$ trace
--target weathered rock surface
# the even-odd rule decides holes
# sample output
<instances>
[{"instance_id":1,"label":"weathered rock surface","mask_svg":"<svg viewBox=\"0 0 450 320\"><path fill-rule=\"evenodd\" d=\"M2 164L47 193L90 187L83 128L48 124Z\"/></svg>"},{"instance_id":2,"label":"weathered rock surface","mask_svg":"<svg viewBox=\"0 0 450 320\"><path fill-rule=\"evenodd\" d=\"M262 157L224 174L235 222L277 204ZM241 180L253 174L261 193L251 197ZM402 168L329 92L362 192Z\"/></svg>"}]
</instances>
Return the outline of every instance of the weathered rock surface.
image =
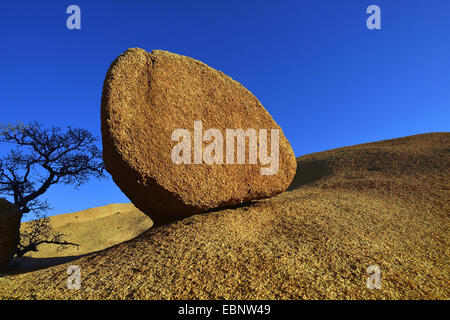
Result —
<instances>
[{"instance_id":1,"label":"weathered rock surface","mask_svg":"<svg viewBox=\"0 0 450 320\"><path fill-rule=\"evenodd\" d=\"M229 300L257 300L354 299L398 300L449 299L450 219L450 133L431 133L346 147L307 155L298 158L299 167L290 191L269 199L256 201L249 206L196 215L169 225L153 228L133 239L69 263L34 272L0 278L0 300L35 299L53 300L57 299L196 300L206 299ZM82 290L67 290L67 266L77 264L82 270ZM368 290L367 285L367 267L375 264L381 268L381 290Z\"/></svg>"},{"instance_id":2,"label":"weathered rock surface","mask_svg":"<svg viewBox=\"0 0 450 320\"><path fill-rule=\"evenodd\" d=\"M2 269L8 262L11 258L13 254L19 240L19 232L21 216L17 207L6 200L0 197L0 269Z\"/></svg>"},{"instance_id":3,"label":"weathered rock surface","mask_svg":"<svg viewBox=\"0 0 450 320\"><path fill-rule=\"evenodd\" d=\"M105 78L101 106L101 123L104 161L115 182L137 207L152 218L156 225L214 208L233 205L272 196L287 190L296 172L296 160L292 149L282 131L255 96L240 84L221 72L191 58L159 50L150 53L137 48L126 51L113 62ZM245 164L237 164L238 139L234 139L236 149L226 154L226 129L254 129L258 136L257 144L257 163L250 163L250 139L246 138ZM209 153L216 162L208 165L203 156L213 140L218 143L219 135L210 138L203 136L203 142L195 139L194 121L201 122L202 130L199 137L209 129L218 129L223 136L223 145ZM279 160L277 169L274 157L270 163L261 161L260 149L267 151L267 155L273 155L271 147L277 145L271 141L275 135L271 129L279 129ZM182 164L174 164L172 156L174 149L182 141L188 143L191 156L183 151L176 153L185 160ZM190 134L191 142L186 137L172 140L173 132L178 129L186 129ZM260 129L267 129L267 148L262 147ZM262 174L262 168L272 167L272 174ZM225 163L230 155L235 159L234 164ZM203 151L195 155L200 144Z\"/></svg>"}]
</instances>

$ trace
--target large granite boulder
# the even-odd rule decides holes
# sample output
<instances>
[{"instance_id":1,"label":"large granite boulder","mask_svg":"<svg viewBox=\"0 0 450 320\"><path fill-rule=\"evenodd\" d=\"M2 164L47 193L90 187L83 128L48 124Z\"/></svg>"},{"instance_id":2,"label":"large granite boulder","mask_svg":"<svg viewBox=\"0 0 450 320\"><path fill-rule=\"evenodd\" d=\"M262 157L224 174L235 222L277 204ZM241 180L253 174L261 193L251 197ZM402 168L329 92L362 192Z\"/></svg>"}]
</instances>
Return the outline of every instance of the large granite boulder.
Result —
<instances>
[{"instance_id":1,"label":"large granite boulder","mask_svg":"<svg viewBox=\"0 0 450 320\"><path fill-rule=\"evenodd\" d=\"M140 210L149 215L157 225L215 208L233 205L269 197L285 191L290 184L296 171L296 160L292 149L282 131L256 97L240 84L224 74L192 58L158 50L150 52L135 47L124 52L112 63L105 78L101 103L101 124L104 162L107 170L120 188Z\"/></svg>"},{"instance_id":2,"label":"large granite boulder","mask_svg":"<svg viewBox=\"0 0 450 320\"><path fill-rule=\"evenodd\" d=\"M19 239L19 233L21 217L19 210L15 205L0 197L0 269L6 266L6 265L12 257L13 254L17 246Z\"/></svg>"}]
</instances>

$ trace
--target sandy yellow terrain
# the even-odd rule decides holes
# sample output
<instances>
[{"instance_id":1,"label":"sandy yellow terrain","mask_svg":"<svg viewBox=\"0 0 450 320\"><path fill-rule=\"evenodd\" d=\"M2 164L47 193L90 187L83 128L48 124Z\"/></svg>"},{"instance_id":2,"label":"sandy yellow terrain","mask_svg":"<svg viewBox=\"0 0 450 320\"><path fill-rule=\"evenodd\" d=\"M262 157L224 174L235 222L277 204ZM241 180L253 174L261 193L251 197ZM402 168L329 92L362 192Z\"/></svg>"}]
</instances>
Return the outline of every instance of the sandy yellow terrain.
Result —
<instances>
[{"instance_id":1,"label":"sandy yellow terrain","mask_svg":"<svg viewBox=\"0 0 450 320\"><path fill-rule=\"evenodd\" d=\"M29 273L0 278L0 298L5 299L235 299L450 299L449 239L450 211L450 133L431 133L342 148L298 157L298 171L294 182L288 191L275 197L242 206L193 216L166 226L151 229L131 240L68 263ZM68 290L66 286L67 268L70 264L79 265L82 273L82 286L80 290ZM366 268L375 264L381 269L381 289L368 290Z\"/></svg>"},{"instance_id":2,"label":"sandy yellow terrain","mask_svg":"<svg viewBox=\"0 0 450 320\"><path fill-rule=\"evenodd\" d=\"M67 246L63 247L50 244L43 244L39 246L39 251L27 253L19 264L22 269L35 268L39 268L59 263L66 260L72 260L76 257L104 249L133 238L147 230L152 226L152 222L150 218L141 212L131 203L118 203L84 210L77 212L52 216L49 218L52 226L56 231L65 235L63 240L73 243L78 244L78 246ZM20 229L26 229L30 222L23 222Z\"/></svg>"}]
</instances>

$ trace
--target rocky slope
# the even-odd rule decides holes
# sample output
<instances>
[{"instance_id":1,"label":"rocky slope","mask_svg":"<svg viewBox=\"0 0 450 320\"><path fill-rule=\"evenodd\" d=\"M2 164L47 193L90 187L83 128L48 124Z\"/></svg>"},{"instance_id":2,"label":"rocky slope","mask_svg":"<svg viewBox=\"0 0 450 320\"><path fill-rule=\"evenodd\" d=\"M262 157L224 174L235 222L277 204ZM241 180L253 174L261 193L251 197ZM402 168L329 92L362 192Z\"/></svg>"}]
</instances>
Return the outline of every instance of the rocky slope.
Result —
<instances>
[{"instance_id":1,"label":"rocky slope","mask_svg":"<svg viewBox=\"0 0 450 320\"><path fill-rule=\"evenodd\" d=\"M290 190L270 199L257 201L245 206L231 208L193 216L166 226L152 228L136 238L69 263L30 273L0 278L0 299L7 299L296 299L450 299L449 245L450 185L450 133L431 133L342 148L299 157L297 174ZM67 267L71 264L79 265L82 273L82 287L79 291L66 289ZM371 265L378 265L381 271L381 290L367 290L367 268Z\"/></svg>"}]
</instances>

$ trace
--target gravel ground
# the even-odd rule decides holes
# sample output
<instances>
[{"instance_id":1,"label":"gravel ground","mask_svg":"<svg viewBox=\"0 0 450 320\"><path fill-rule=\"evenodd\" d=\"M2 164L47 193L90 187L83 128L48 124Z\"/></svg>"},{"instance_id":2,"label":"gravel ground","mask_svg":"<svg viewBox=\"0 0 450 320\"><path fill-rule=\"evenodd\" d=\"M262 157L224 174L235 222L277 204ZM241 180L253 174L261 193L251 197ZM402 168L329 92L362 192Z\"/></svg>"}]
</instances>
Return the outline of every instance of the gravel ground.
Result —
<instances>
[{"instance_id":1,"label":"gravel ground","mask_svg":"<svg viewBox=\"0 0 450 320\"><path fill-rule=\"evenodd\" d=\"M193 216L171 224L151 229L134 239L68 263L33 272L0 278L0 299L450 299L449 245L450 183L450 133L433 133L331 150L298 158L299 168L296 178L289 191L272 198L251 203L247 205ZM67 290L67 269L73 263L81 268L81 290ZM367 268L375 264L381 269L381 288L370 290L366 288Z\"/></svg>"}]
</instances>

